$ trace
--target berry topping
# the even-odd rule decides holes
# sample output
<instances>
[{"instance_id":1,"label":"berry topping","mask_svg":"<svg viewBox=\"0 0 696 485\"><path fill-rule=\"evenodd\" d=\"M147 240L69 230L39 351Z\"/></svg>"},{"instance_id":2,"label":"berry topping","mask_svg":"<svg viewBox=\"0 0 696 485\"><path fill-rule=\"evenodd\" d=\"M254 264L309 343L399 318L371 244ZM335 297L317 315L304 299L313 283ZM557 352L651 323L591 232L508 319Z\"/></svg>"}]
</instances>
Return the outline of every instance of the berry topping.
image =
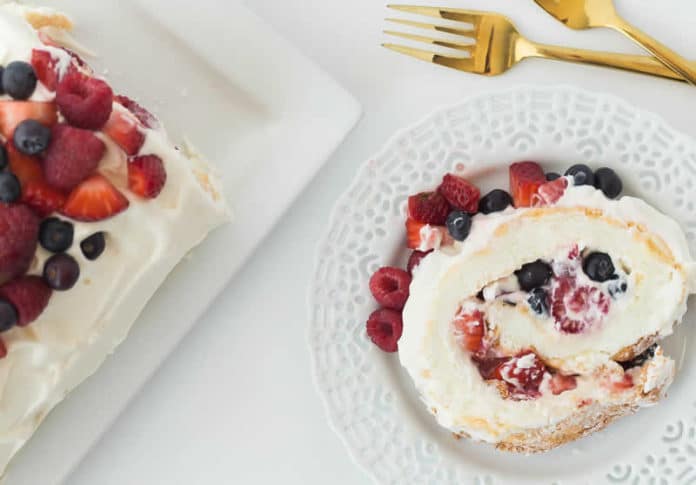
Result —
<instances>
[{"instance_id":1,"label":"berry topping","mask_svg":"<svg viewBox=\"0 0 696 485\"><path fill-rule=\"evenodd\" d=\"M103 129L104 132L130 156L136 155L140 150L145 140L145 134L142 132L137 120L134 116L115 109Z\"/></svg>"},{"instance_id":2,"label":"berry topping","mask_svg":"<svg viewBox=\"0 0 696 485\"><path fill-rule=\"evenodd\" d=\"M624 362L620 362L621 366L626 370L635 367L642 366L646 362L650 360L655 356L655 352L657 348L657 344L653 344L640 354L636 356L632 359L628 361Z\"/></svg>"},{"instance_id":3,"label":"berry topping","mask_svg":"<svg viewBox=\"0 0 696 485\"><path fill-rule=\"evenodd\" d=\"M552 275L552 268L547 264L540 260L538 260L524 265L518 270L514 272L523 291L530 291L535 288L540 287L548 283Z\"/></svg>"},{"instance_id":4,"label":"berry topping","mask_svg":"<svg viewBox=\"0 0 696 485\"><path fill-rule=\"evenodd\" d=\"M547 181L552 181L557 179L561 177L561 176L559 173L555 172L547 172L545 175Z\"/></svg>"},{"instance_id":5,"label":"berry topping","mask_svg":"<svg viewBox=\"0 0 696 485\"><path fill-rule=\"evenodd\" d=\"M416 221L410 218L406 220L407 243L407 248L414 249L421 251L429 251L434 249L438 249L441 245L445 245L451 243L449 237L445 228L441 226L434 226Z\"/></svg>"},{"instance_id":6,"label":"berry topping","mask_svg":"<svg viewBox=\"0 0 696 485\"><path fill-rule=\"evenodd\" d=\"M103 176L99 174L95 174L85 180L76 187L70 194L61 212L65 215L76 220L89 222L101 220L109 218L123 211L128 207L129 203L128 199L120 192Z\"/></svg>"},{"instance_id":7,"label":"berry topping","mask_svg":"<svg viewBox=\"0 0 696 485\"><path fill-rule=\"evenodd\" d=\"M494 189L480 199L478 209L480 213L487 214L502 211L513 204L512 198L508 192L500 189Z\"/></svg>"},{"instance_id":8,"label":"berry topping","mask_svg":"<svg viewBox=\"0 0 696 485\"><path fill-rule=\"evenodd\" d=\"M588 286L577 286L575 279L568 277L563 277L553 280L551 296L551 313L555 322L555 328L561 332L571 334L581 333L601 323L608 312L610 307L610 298L603 292L597 288Z\"/></svg>"},{"instance_id":9,"label":"berry topping","mask_svg":"<svg viewBox=\"0 0 696 485\"><path fill-rule=\"evenodd\" d=\"M476 213L478 206L480 196L480 192L478 188L470 182L463 178L452 174L446 174L443 178L442 182L438 190L445 198L454 209L465 211L472 214Z\"/></svg>"},{"instance_id":10,"label":"berry topping","mask_svg":"<svg viewBox=\"0 0 696 485\"><path fill-rule=\"evenodd\" d=\"M7 150L4 146L0 144L0 170L4 170L7 166L9 162L9 156Z\"/></svg>"},{"instance_id":11,"label":"berry topping","mask_svg":"<svg viewBox=\"0 0 696 485\"><path fill-rule=\"evenodd\" d=\"M134 157L128 161L128 185L130 190L141 197L148 198L154 198L158 196L165 184L166 180L166 172L162 161L158 156L152 155Z\"/></svg>"},{"instance_id":12,"label":"berry topping","mask_svg":"<svg viewBox=\"0 0 696 485\"><path fill-rule=\"evenodd\" d=\"M530 291L530 294L527 301L531 309L538 315L542 315L548 312L548 293L542 288L535 288Z\"/></svg>"},{"instance_id":13,"label":"berry topping","mask_svg":"<svg viewBox=\"0 0 696 485\"><path fill-rule=\"evenodd\" d=\"M539 389L546 371L546 367L534 352L528 351L524 351L517 355L507 360L496 368L493 373L494 377L505 382L513 399L533 399L541 395Z\"/></svg>"},{"instance_id":14,"label":"berry topping","mask_svg":"<svg viewBox=\"0 0 696 485\"><path fill-rule=\"evenodd\" d=\"M396 352L398 349L398 341L402 334L403 328L403 323L401 314L397 311L390 309L380 309L373 312L369 317L366 325L367 333L373 342L382 350L386 352Z\"/></svg>"},{"instance_id":15,"label":"berry topping","mask_svg":"<svg viewBox=\"0 0 696 485\"><path fill-rule=\"evenodd\" d=\"M454 327L454 334L455 338L462 348L472 353L480 355L484 353L484 343L485 327L483 314L479 310L475 310L461 314L458 314L453 323Z\"/></svg>"},{"instance_id":16,"label":"berry topping","mask_svg":"<svg viewBox=\"0 0 696 485\"><path fill-rule=\"evenodd\" d=\"M51 139L51 129L37 121L32 119L26 119L17 125L14 131L13 138L13 142L16 148L21 152L28 155L37 155L47 149Z\"/></svg>"},{"instance_id":17,"label":"berry topping","mask_svg":"<svg viewBox=\"0 0 696 485\"><path fill-rule=\"evenodd\" d=\"M444 225L449 211L449 205L446 199L438 192L423 192L416 195L413 195L408 198L408 212L410 217L419 222L435 225Z\"/></svg>"},{"instance_id":18,"label":"berry topping","mask_svg":"<svg viewBox=\"0 0 696 485\"><path fill-rule=\"evenodd\" d=\"M558 373L553 375L549 382L551 390L554 395L558 395L564 392L572 390L577 387L577 380L575 376L566 376Z\"/></svg>"},{"instance_id":19,"label":"berry topping","mask_svg":"<svg viewBox=\"0 0 696 485\"><path fill-rule=\"evenodd\" d=\"M41 222L39 233L39 242L43 248L54 253L58 253L66 251L71 247L73 242L74 230L73 226L70 222L61 220L55 217L51 217Z\"/></svg>"},{"instance_id":20,"label":"berry topping","mask_svg":"<svg viewBox=\"0 0 696 485\"><path fill-rule=\"evenodd\" d=\"M545 174L538 163L530 161L518 162L512 164L509 169L510 190L514 203L515 207L530 207L532 202L532 197L537 191L539 187L546 182Z\"/></svg>"},{"instance_id":21,"label":"berry topping","mask_svg":"<svg viewBox=\"0 0 696 485\"><path fill-rule=\"evenodd\" d=\"M18 179L24 191L28 182L39 181L43 179L43 173L41 165L38 158L26 155L17 150L12 143L8 143L7 149L9 160L9 166L10 170Z\"/></svg>"},{"instance_id":22,"label":"berry topping","mask_svg":"<svg viewBox=\"0 0 696 485\"><path fill-rule=\"evenodd\" d=\"M51 91L55 91L58 81L58 73L56 67L56 62L50 52L42 49L33 49L32 54L31 63L38 79L42 83Z\"/></svg>"},{"instance_id":23,"label":"berry topping","mask_svg":"<svg viewBox=\"0 0 696 485\"><path fill-rule=\"evenodd\" d=\"M15 202L21 195L21 189L19 181L13 173L3 172L0 175L0 201L7 203Z\"/></svg>"},{"instance_id":24,"label":"berry topping","mask_svg":"<svg viewBox=\"0 0 696 485\"><path fill-rule=\"evenodd\" d=\"M2 84L4 92L17 100L24 100L29 98L33 93L36 87L37 81L36 73L31 65L25 62L19 61L14 61L7 65L4 70L2 76Z\"/></svg>"},{"instance_id":25,"label":"berry topping","mask_svg":"<svg viewBox=\"0 0 696 485\"><path fill-rule=\"evenodd\" d=\"M421 260L431 252L430 250L426 252L422 251L414 250L411 254L408 261L407 266L407 270L409 274L412 274L414 269L419 265Z\"/></svg>"},{"instance_id":26,"label":"berry topping","mask_svg":"<svg viewBox=\"0 0 696 485\"><path fill-rule=\"evenodd\" d=\"M376 301L384 307L399 310L403 309L409 295L409 286L411 282L411 276L405 271L401 269L392 267L382 267L374 273L370 279L369 284L370 290Z\"/></svg>"},{"instance_id":27,"label":"berry topping","mask_svg":"<svg viewBox=\"0 0 696 485\"><path fill-rule=\"evenodd\" d=\"M124 107L135 116L142 125L147 128L157 128L159 124L156 118L148 111L135 101L123 95L118 95L114 97L114 101L115 101Z\"/></svg>"},{"instance_id":28,"label":"berry topping","mask_svg":"<svg viewBox=\"0 0 696 485\"><path fill-rule=\"evenodd\" d=\"M615 269L611 258L608 254L599 252L592 252L584 258L583 265L583 270L588 277L593 281L602 282L617 278L615 274Z\"/></svg>"},{"instance_id":29,"label":"berry topping","mask_svg":"<svg viewBox=\"0 0 696 485\"><path fill-rule=\"evenodd\" d=\"M25 326L36 320L46 307L52 294L51 290L39 276L24 276L7 283L0 288L0 296L11 303L15 307L18 316L16 325Z\"/></svg>"},{"instance_id":30,"label":"berry topping","mask_svg":"<svg viewBox=\"0 0 696 485\"><path fill-rule=\"evenodd\" d=\"M80 246L83 254L89 261L95 260L102 254L105 248L106 244L105 237L103 232L97 232L86 238L80 243Z\"/></svg>"},{"instance_id":31,"label":"berry topping","mask_svg":"<svg viewBox=\"0 0 696 485\"><path fill-rule=\"evenodd\" d=\"M594 172L594 186L602 191L606 197L613 199L617 197L623 189L623 185L621 180L614 170L607 167L603 167Z\"/></svg>"},{"instance_id":32,"label":"berry topping","mask_svg":"<svg viewBox=\"0 0 696 485\"><path fill-rule=\"evenodd\" d=\"M71 289L75 284L79 278L80 270L78 263L73 257L65 253L60 253L52 256L45 262L43 272L43 277L47 285L56 291L63 291Z\"/></svg>"},{"instance_id":33,"label":"berry topping","mask_svg":"<svg viewBox=\"0 0 696 485\"><path fill-rule=\"evenodd\" d=\"M38 102L26 102L0 101L0 133L8 140L12 139L15 130L18 125L24 121L30 119L40 123L45 126L53 126L57 121L57 115L56 108L54 103Z\"/></svg>"},{"instance_id":34,"label":"berry topping","mask_svg":"<svg viewBox=\"0 0 696 485\"><path fill-rule=\"evenodd\" d=\"M66 201L66 195L62 192L41 180L34 180L25 184L21 198L22 202L28 206L40 217L44 217L60 210L64 205Z\"/></svg>"},{"instance_id":35,"label":"berry topping","mask_svg":"<svg viewBox=\"0 0 696 485\"><path fill-rule=\"evenodd\" d=\"M58 85L56 93L56 102L61 112L69 124L79 128L98 130L103 127L111 115L113 103L113 93L108 84L101 80L87 76L75 69L67 73Z\"/></svg>"},{"instance_id":36,"label":"berry topping","mask_svg":"<svg viewBox=\"0 0 696 485\"><path fill-rule=\"evenodd\" d=\"M0 205L0 284L4 283L25 273L31 264L37 245L39 226L39 220L30 209L22 205Z\"/></svg>"},{"instance_id":37,"label":"berry topping","mask_svg":"<svg viewBox=\"0 0 696 485\"><path fill-rule=\"evenodd\" d=\"M594 185L594 175L592 169L588 166L584 164L575 164L569 168L565 173L566 176L572 176L574 181L574 185L578 186L585 185Z\"/></svg>"},{"instance_id":38,"label":"berry topping","mask_svg":"<svg viewBox=\"0 0 696 485\"><path fill-rule=\"evenodd\" d=\"M0 298L0 332L4 332L10 329L16 325L18 321L18 316L17 311L12 303L7 300L3 298Z\"/></svg>"},{"instance_id":39,"label":"berry topping","mask_svg":"<svg viewBox=\"0 0 696 485\"><path fill-rule=\"evenodd\" d=\"M537 193L532 196L532 206L542 206L551 205L557 202L563 195L568 185L568 180L565 178L558 178L553 181L547 182L543 184L538 188Z\"/></svg>"},{"instance_id":40,"label":"berry topping","mask_svg":"<svg viewBox=\"0 0 696 485\"><path fill-rule=\"evenodd\" d=\"M472 223L471 216L466 212L456 210L458 211L453 211L447 216L446 225L449 233L454 240L459 241L463 241L468 237Z\"/></svg>"},{"instance_id":41,"label":"berry topping","mask_svg":"<svg viewBox=\"0 0 696 485\"><path fill-rule=\"evenodd\" d=\"M92 131L76 128L62 124L54 126L52 139L43 163L46 180L50 185L67 192L71 190L95 171L106 150L104 142L95 136Z\"/></svg>"}]
</instances>

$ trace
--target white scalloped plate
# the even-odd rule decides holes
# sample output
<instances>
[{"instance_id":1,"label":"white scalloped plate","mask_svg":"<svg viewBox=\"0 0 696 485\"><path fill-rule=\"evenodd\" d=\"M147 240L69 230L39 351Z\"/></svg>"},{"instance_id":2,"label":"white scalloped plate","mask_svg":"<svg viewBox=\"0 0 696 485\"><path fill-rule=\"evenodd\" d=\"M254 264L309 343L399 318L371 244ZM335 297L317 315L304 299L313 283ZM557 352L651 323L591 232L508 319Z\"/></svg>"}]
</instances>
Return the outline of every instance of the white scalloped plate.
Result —
<instances>
[{"instance_id":1,"label":"white scalloped plate","mask_svg":"<svg viewBox=\"0 0 696 485\"><path fill-rule=\"evenodd\" d=\"M692 195L696 186L696 141L670 128L661 118L633 107L618 98L567 87L523 88L479 96L439 111L393 137L376 156L363 165L352 185L336 204L325 239L319 244L315 278L310 290L311 312L309 338L317 387L325 403L331 425L342 438L355 461L377 482L395 484L584 484L615 483L681 485L696 484L696 362L692 344L696 338L694 305L675 334L664 343L669 354L678 360L679 373L666 401L616 422L605 430L542 455L524 456L495 451L491 446L463 440L456 440L427 413L396 355L383 354L365 337L364 322L375 306L368 289L368 278L377 267L405 262L403 217L407 195L433 187L448 170L466 173L484 190L507 186L507 164L520 159L532 159L558 171L577 161L613 166L622 176L627 194L638 195L680 221L688 236L692 253L696 254L696 206Z\"/></svg>"}]
</instances>

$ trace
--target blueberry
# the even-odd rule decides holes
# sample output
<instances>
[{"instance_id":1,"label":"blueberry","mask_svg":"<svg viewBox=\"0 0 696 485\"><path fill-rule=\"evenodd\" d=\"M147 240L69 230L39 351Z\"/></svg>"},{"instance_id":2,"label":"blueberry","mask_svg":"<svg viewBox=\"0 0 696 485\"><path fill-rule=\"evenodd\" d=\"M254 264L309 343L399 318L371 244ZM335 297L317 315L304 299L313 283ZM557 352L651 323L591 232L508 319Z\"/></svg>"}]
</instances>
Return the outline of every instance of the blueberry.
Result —
<instances>
[{"instance_id":1,"label":"blueberry","mask_svg":"<svg viewBox=\"0 0 696 485\"><path fill-rule=\"evenodd\" d=\"M612 298L616 299L627 291L628 285L626 281L620 281L616 281L611 283L608 287L608 292Z\"/></svg>"},{"instance_id":2,"label":"blueberry","mask_svg":"<svg viewBox=\"0 0 696 485\"><path fill-rule=\"evenodd\" d=\"M583 185L594 185L594 176L593 172L591 168L584 164L575 164L568 169L565 173L566 176L572 176L574 181L574 185L578 186Z\"/></svg>"},{"instance_id":3,"label":"blueberry","mask_svg":"<svg viewBox=\"0 0 696 485\"><path fill-rule=\"evenodd\" d=\"M8 166L9 162L9 158L8 153L5 147L6 146L0 145L0 170L4 170Z\"/></svg>"},{"instance_id":4,"label":"blueberry","mask_svg":"<svg viewBox=\"0 0 696 485\"><path fill-rule=\"evenodd\" d=\"M523 291L530 291L535 288L543 286L548 282L552 275L552 270L549 265L538 259L537 261L525 264L518 270L514 272Z\"/></svg>"},{"instance_id":5,"label":"blueberry","mask_svg":"<svg viewBox=\"0 0 696 485\"><path fill-rule=\"evenodd\" d=\"M51 129L47 127L35 120L28 119L21 122L16 128L13 137L14 144L19 151L28 155L37 155L47 148L51 139Z\"/></svg>"},{"instance_id":6,"label":"blueberry","mask_svg":"<svg viewBox=\"0 0 696 485\"><path fill-rule=\"evenodd\" d=\"M509 193L500 189L494 189L480 199L478 208L479 212L486 214L501 211L512 205L512 199Z\"/></svg>"},{"instance_id":7,"label":"blueberry","mask_svg":"<svg viewBox=\"0 0 696 485\"><path fill-rule=\"evenodd\" d=\"M607 167L602 167L595 172L594 186L602 191L607 198L614 199L622 192L623 187L622 181L615 171Z\"/></svg>"},{"instance_id":8,"label":"blueberry","mask_svg":"<svg viewBox=\"0 0 696 485\"><path fill-rule=\"evenodd\" d=\"M545 174L545 177L547 181L552 181L557 179L561 177L561 176L559 173L555 172L549 172Z\"/></svg>"},{"instance_id":9,"label":"blueberry","mask_svg":"<svg viewBox=\"0 0 696 485\"><path fill-rule=\"evenodd\" d=\"M7 172L2 172L0 175L0 201L7 203L12 203L19 199L21 195L21 189L19 181L14 174Z\"/></svg>"},{"instance_id":10,"label":"blueberry","mask_svg":"<svg viewBox=\"0 0 696 485\"><path fill-rule=\"evenodd\" d=\"M472 223L470 215L463 211L451 211L447 218L446 225L448 230L453 239L459 241L463 241L468 237Z\"/></svg>"},{"instance_id":11,"label":"blueberry","mask_svg":"<svg viewBox=\"0 0 696 485\"><path fill-rule=\"evenodd\" d=\"M105 248L105 237L103 232L97 232L83 240L80 244L81 249L85 257L89 260L96 260L103 252Z\"/></svg>"},{"instance_id":12,"label":"blueberry","mask_svg":"<svg viewBox=\"0 0 696 485\"><path fill-rule=\"evenodd\" d=\"M18 318L18 314L16 309L12 303L4 299L0 299L0 332L6 331L10 329L17 324Z\"/></svg>"},{"instance_id":13,"label":"blueberry","mask_svg":"<svg viewBox=\"0 0 696 485\"><path fill-rule=\"evenodd\" d=\"M654 357L657 344L653 344L653 345L649 347L643 352L629 361L624 362L620 362L621 366L626 370L635 367L642 366L646 362Z\"/></svg>"},{"instance_id":14,"label":"blueberry","mask_svg":"<svg viewBox=\"0 0 696 485\"><path fill-rule=\"evenodd\" d=\"M53 217L43 220L40 226L39 237L39 241L42 247L51 252L56 253L60 253L66 251L72 246L74 233L73 225L69 222Z\"/></svg>"},{"instance_id":15,"label":"blueberry","mask_svg":"<svg viewBox=\"0 0 696 485\"><path fill-rule=\"evenodd\" d=\"M608 254L599 252L593 252L585 257L583 263L583 270L592 281L603 282L612 279L616 279L615 270L611 257Z\"/></svg>"},{"instance_id":16,"label":"blueberry","mask_svg":"<svg viewBox=\"0 0 696 485\"><path fill-rule=\"evenodd\" d=\"M4 68L3 66L0 66L0 95L4 95L5 93L4 89L2 85L2 80L3 76Z\"/></svg>"},{"instance_id":17,"label":"blueberry","mask_svg":"<svg viewBox=\"0 0 696 485\"><path fill-rule=\"evenodd\" d=\"M530 291L530 294L527 301L531 309L538 315L542 315L548 312L548 295L546 291L542 288L535 288Z\"/></svg>"},{"instance_id":18,"label":"blueberry","mask_svg":"<svg viewBox=\"0 0 696 485\"><path fill-rule=\"evenodd\" d=\"M19 100L26 100L32 95L36 87L37 81L36 73L31 65L25 62L19 61L15 61L6 66L2 74L2 85L5 92L13 98Z\"/></svg>"},{"instance_id":19,"label":"blueberry","mask_svg":"<svg viewBox=\"0 0 696 485\"><path fill-rule=\"evenodd\" d=\"M61 291L68 290L73 287L79 278L80 270L78 263L73 257L65 253L60 253L52 256L45 262L43 272L43 277L48 286L55 290Z\"/></svg>"}]
</instances>

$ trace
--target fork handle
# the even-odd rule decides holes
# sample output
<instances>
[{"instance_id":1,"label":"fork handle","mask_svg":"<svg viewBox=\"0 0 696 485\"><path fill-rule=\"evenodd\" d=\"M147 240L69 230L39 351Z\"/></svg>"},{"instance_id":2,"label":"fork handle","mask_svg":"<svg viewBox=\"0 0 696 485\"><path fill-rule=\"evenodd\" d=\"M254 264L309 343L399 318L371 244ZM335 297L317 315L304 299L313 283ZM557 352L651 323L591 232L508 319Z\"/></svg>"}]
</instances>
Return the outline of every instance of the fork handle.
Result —
<instances>
[{"instance_id":1,"label":"fork handle","mask_svg":"<svg viewBox=\"0 0 696 485\"><path fill-rule=\"evenodd\" d=\"M532 49L525 55L529 57L537 57L554 60L594 65L613 68L657 76L685 82L684 77L670 69L653 57L648 56L613 53L540 44L531 44ZM689 63L692 69L696 67L695 63Z\"/></svg>"},{"instance_id":2,"label":"fork handle","mask_svg":"<svg viewBox=\"0 0 696 485\"><path fill-rule=\"evenodd\" d=\"M619 31L640 45L656 57L673 71L678 73L685 79L693 85L696 85L696 66L689 62L677 53L631 24L617 16L609 26Z\"/></svg>"}]
</instances>

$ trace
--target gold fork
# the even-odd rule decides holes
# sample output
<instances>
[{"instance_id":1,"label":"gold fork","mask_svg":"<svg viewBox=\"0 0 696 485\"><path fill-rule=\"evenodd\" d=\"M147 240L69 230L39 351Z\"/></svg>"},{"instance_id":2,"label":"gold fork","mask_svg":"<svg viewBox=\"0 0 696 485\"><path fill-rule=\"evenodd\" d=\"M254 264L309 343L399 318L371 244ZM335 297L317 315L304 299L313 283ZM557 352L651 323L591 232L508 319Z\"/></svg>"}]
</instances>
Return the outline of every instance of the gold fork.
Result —
<instances>
[{"instance_id":1,"label":"gold fork","mask_svg":"<svg viewBox=\"0 0 696 485\"><path fill-rule=\"evenodd\" d=\"M409 26L473 39L473 43L437 39L405 32L386 30L386 34L464 52L467 56L446 55L406 46L388 43L382 45L387 48L422 60L467 72L485 75L497 75L503 73L525 58L533 57L610 67L684 81L682 77L665 66L653 57L636 55L618 54L571 48L567 48L535 43L521 36L510 20L499 14L452 8L403 5L387 5L395 10L469 24L465 27L454 27L432 24L404 19L388 18L387 21Z\"/></svg>"},{"instance_id":2,"label":"gold fork","mask_svg":"<svg viewBox=\"0 0 696 485\"><path fill-rule=\"evenodd\" d=\"M535 0L536 3L555 18L573 29L586 29L596 27L608 27L619 31L638 43L662 62L691 83L696 85L696 67L674 51L629 23L617 14L612 0Z\"/></svg>"}]
</instances>

